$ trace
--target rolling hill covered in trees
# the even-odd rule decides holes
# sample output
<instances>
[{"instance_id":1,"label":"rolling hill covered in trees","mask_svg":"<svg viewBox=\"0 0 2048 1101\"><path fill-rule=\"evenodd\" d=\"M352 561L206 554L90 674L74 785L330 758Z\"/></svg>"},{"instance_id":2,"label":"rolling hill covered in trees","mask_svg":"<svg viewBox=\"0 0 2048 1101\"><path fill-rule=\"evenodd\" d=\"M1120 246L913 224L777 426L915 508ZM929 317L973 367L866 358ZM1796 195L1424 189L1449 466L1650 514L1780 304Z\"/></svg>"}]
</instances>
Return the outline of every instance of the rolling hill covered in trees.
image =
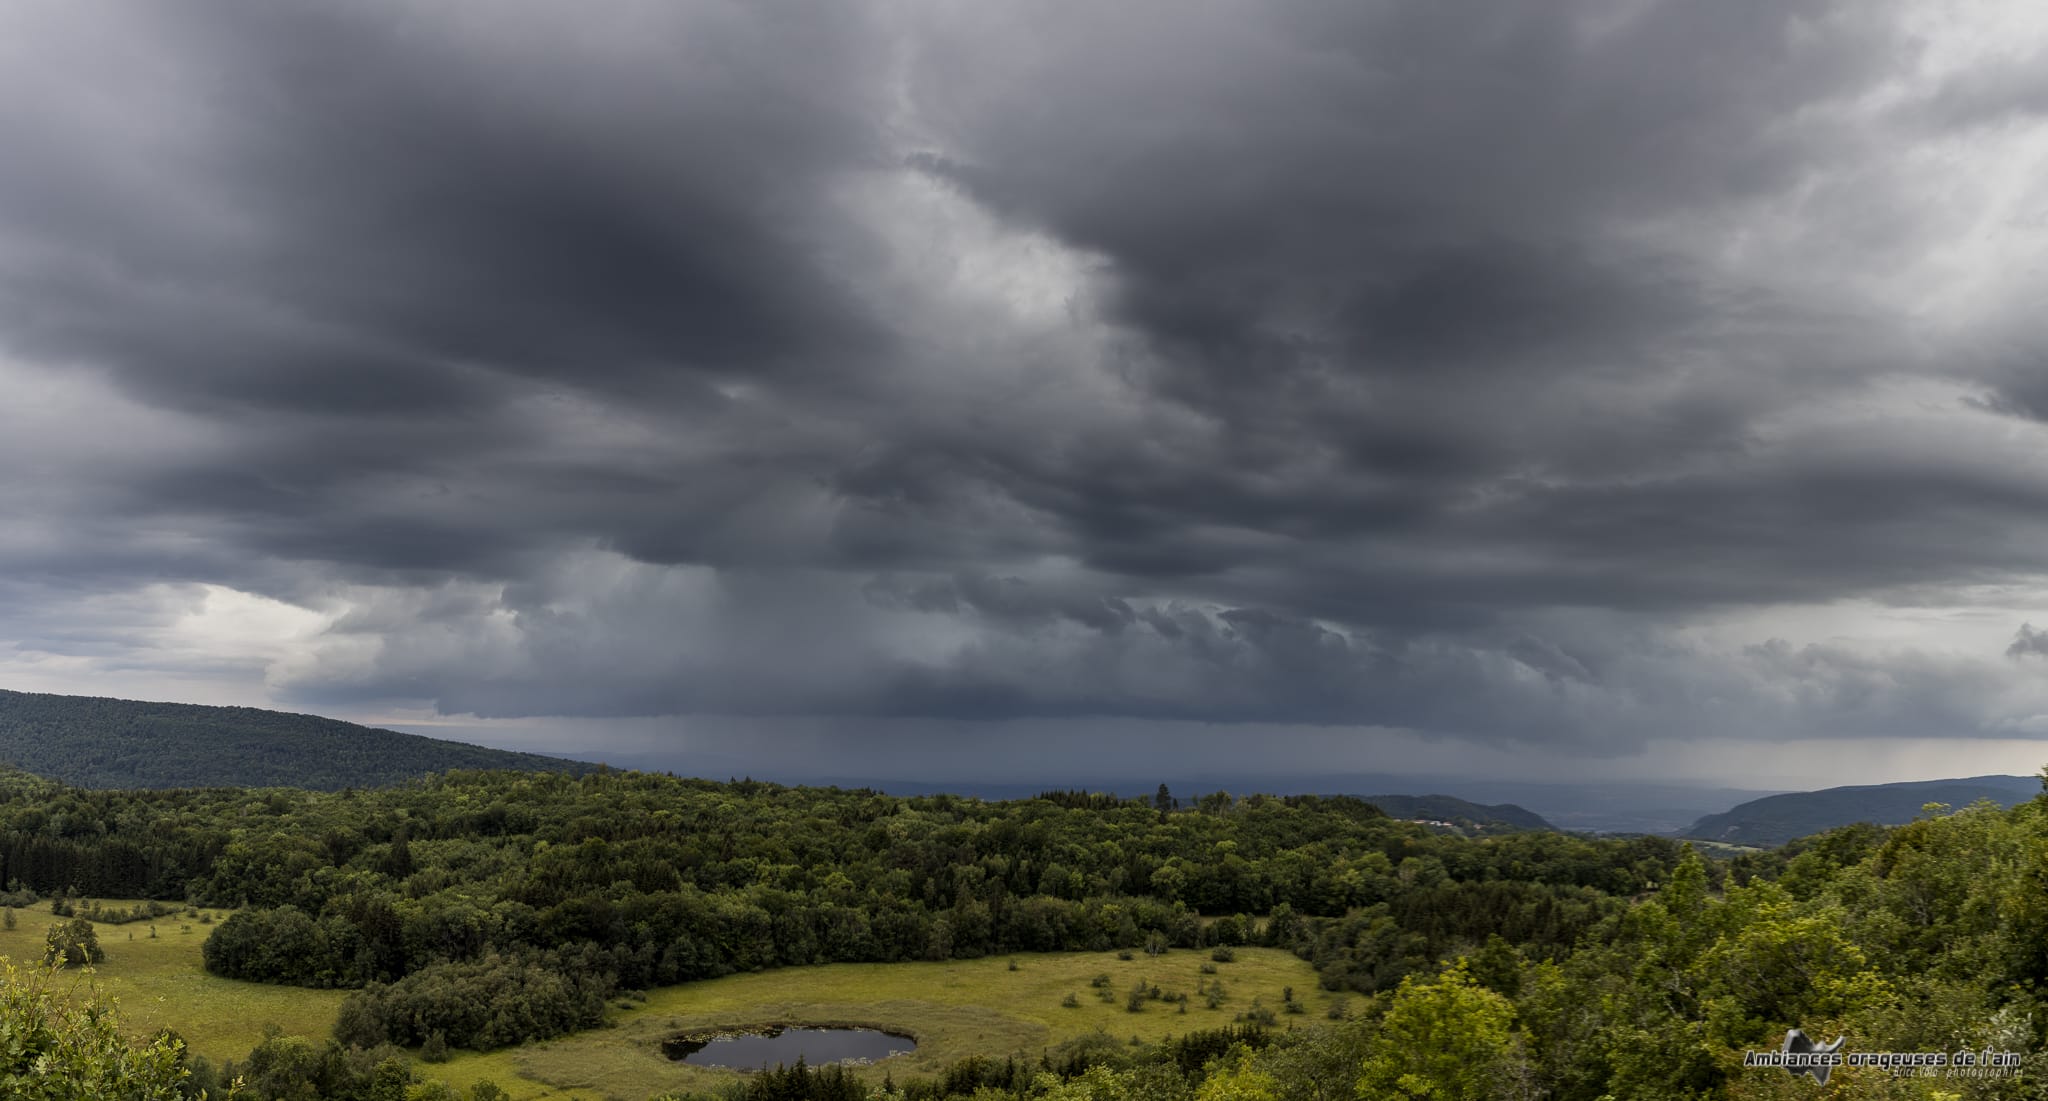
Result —
<instances>
[{"instance_id":1,"label":"rolling hill covered in trees","mask_svg":"<svg viewBox=\"0 0 2048 1101\"><path fill-rule=\"evenodd\" d=\"M948 960L1036 950L1166 952L1197 948L1221 963L1245 943L1288 949L1314 966L1325 989L1355 995L1326 1022L1249 1005L1231 1030L1147 1046L1111 1036L1023 1063L985 1060L887 1094L837 1068L756 1076L720 1095L728 1101L962 1101L989 1086L1026 1101L1314 1101L1327 1098L1776 1099L1805 1095L1782 1068L1745 1066L1746 1052L1777 1051L1791 1027L1847 1042L1849 1052L2011 1052L2010 1074L1902 1080L1881 1069L1840 1068L1830 1098L2032 1098L2048 1070L2048 801L1973 807L1895 827L1850 825L1774 850L1710 862L1668 837L1594 838L1539 831L1478 838L1433 833L1354 798L1203 795L1180 807L1072 791L1001 803L598 771L586 774L459 772L381 790L84 791L18 772L0 773L0 873L21 892L157 897L239 909L204 942L205 967L218 976L349 990L327 1050L333 1061L387 1059L391 1043L487 1049L591 1027L631 991L746 971L844 961ZM260 1086L256 1098L300 1096Z\"/></svg>"},{"instance_id":2,"label":"rolling hill covered in trees","mask_svg":"<svg viewBox=\"0 0 2048 1101\"><path fill-rule=\"evenodd\" d=\"M1556 828L1541 816L1515 804L1485 805L1446 795L1372 795L1364 798L1393 817L1406 820L1431 820L1444 821L1464 827L1479 827L1492 830L1547 830Z\"/></svg>"},{"instance_id":3,"label":"rolling hill covered in trees","mask_svg":"<svg viewBox=\"0 0 2048 1101\"><path fill-rule=\"evenodd\" d=\"M438 1030L455 1046L496 1047L595 1023L608 993L784 965L956 958L1007 952L1271 943L1302 953L1332 990L1378 991L1446 954L1502 937L1541 959L1561 953L1676 866L1679 845L1662 837L1605 842L1540 831L1479 840L1434 834L1353 798L1201 796L1190 810L1163 812L1154 802L1066 792L1013 803L687 780L649 774L466 772L392 788L342 791L85 791L18 774L0 778L0 877L39 892L182 899L241 910L209 936L207 968L229 978L365 990L342 1014L348 1039L416 1043Z\"/></svg>"},{"instance_id":4,"label":"rolling hill covered in trees","mask_svg":"<svg viewBox=\"0 0 2048 1101\"><path fill-rule=\"evenodd\" d=\"M542 755L505 751L367 727L323 717L248 708L148 702L0 690L0 762L71 785L90 788L293 787L320 790L387 785L454 769L500 769L581 773L597 766Z\"/></svg>"},{"instance_id":5,"label":"rolling hill covered in trees","mask_svg":"<svg viewBox=\"0 0 2048 1101\"><path fill-rule=\"evenodd\" d=\"M1926 804L1937 803L1960 809L1982 800L2009 807L2041 793L2040 778L1998 775L1967 778L1838 787L1814 791L1779 794L1748 801L1722 813L1704 816L1691 825L1680 836L1747 846L1773 847L1802 837L1860 822L1884 825L1902 825L1921 815Z\"/></svg>"}]
</instances>

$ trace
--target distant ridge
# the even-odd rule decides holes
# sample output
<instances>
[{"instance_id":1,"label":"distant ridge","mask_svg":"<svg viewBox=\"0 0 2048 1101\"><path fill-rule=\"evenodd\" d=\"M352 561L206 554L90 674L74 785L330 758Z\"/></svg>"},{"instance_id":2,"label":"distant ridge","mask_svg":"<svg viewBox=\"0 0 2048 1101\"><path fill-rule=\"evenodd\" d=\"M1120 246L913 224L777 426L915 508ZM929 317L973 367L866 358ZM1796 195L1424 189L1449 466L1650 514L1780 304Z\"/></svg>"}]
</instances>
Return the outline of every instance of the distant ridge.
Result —
<instances>
[{"instance_id":1,"label":"distant ridge","mask_svg":"<svg viewBox=\"0 0 2048 1101\"><path fill-rule=\"evenodd\" d=\"M394 785L427 774L455 769L498 769L583 773L598 767L586 762L501 750L373 728L317 716L240 707L221 707L19 692L0 690L0 762L64 783L87 788L290 787L323 790Z\"/></svg>"},{"instance_id":2,"label":"distant ridge","mask_svg":"<svg viewBox=\"0 0 2048 1101\"><path fill-rule=\"evenodd\" d=\"M1483 805L1446 795L1373 795L1363 797L1393 818L1411 820L1440 821L1463 827L1490 827L1515 831L1554 830L1554 826L1539 815L1514 804Z\"/></svg>"},{"instance_id":3,"label":"distant ridge","mask_svg":"<svg viewBox=\"0 0 2048 1101\"><path fill-rule=\"evenodd\" d=\"M2042 793L2042 781L2036 777L1989 775L1966 778L1840 787L1808 792L1773 795L1743 803L1725 812L1704 816L1679 833L1682 837L1769 848L1808 835L1860 821L1892 826L1914 820L1927 802L1943 803L1959 809L1982 799L2009 807Z\"/></svg>"},{"instance_id":4,"label":"distant ridge","mask_svg":"<svg viewBox=\"0 0 2048 1101\"><path fill-rule=\"evenodd\" d=\"M1162 781L1182 800L1221 790L1238 795L1347 794L1370 800L1366 793L1447 794L1479 806L1510 805L1541 817L1548 828L1568 832L1676 835L1697 819L1749 800L1782 793L1782 789L1699 787L1636 780L1498 780L1456 775L1349 772L1255 772L1243 774L1168 771L1135 777L1126 770L1081 768L1027 779L925 778L808 770L796 759L779 766L694 751L686 759L673 754L606 754L604 759L614 766L721 779L744 776L790 784L814 784L879 790L902 796L944 793L993 800L1029 798L1044 790L1078 788L1150 799Z\"/></svg>"}]
</instances>

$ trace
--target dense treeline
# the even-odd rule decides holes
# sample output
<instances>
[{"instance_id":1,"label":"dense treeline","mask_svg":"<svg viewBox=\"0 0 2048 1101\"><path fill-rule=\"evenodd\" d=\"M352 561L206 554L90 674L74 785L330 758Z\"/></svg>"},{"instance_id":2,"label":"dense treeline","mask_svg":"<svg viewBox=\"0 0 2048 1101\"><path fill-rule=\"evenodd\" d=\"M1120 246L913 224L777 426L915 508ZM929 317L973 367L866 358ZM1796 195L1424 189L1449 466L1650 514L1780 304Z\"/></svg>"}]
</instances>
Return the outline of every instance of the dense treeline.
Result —
<instances>
[{"instance_id":1,"label":"dense treeline","mask_svg":"<svg viewBox=\"0 0 2048 1101\"><path fill-rule=\"evenodd\" d=\"M451 769L500 769L587 772L596 766L539 755L506 751L378 729L310 715L246 708L146 702L0 690L0 760L39 775L94 788L152 788L285 785L323 790L388 785Z\"/></svg>"},{"instance_id":2,"label":"dense treeline","mask_svg":"<svg viewBox=\"0 0 2048 1101\"><path fill-rule=\"evenodd\" d=\"M1058 797L1001 804L609 774L578 777L464 773L386 792L81 793L14 776L0 783L0 835L17 842L131 846L146 856L211 851L211 863L163 859L160 883L181 883L195 905L249 904L208 941L210 968L285 981L364 985L346 1001L333 1041L270 1040L243 1067L258 1097L383 1096L405 1076L390 1042L492 1046L597 1023L615 985L840 958L923 958L1038 946L1275 943L1318 962L1326 984L1365 993L1343 1019L1191 1036L1144 1047L1098 1034L1029 1059L971 1059L934 1078L896 1083L801 1067L738 1080L719 1101L1328 1101L1340 1099L1760 1099L1810 1095L1813 1086L1774 1068L1744 1068L1744 1052L1777 1050L1791 1027L1861 1052L2013 1052L2017 1065L1994 1076L1918 1078L1840 1067L1824 1092L1835 1098L2012 1098L2038 1096L2048 1073L2048 801L1934 814L1898 829L1852 826L1716 866L1664 842L1522 835L1483 840L1431 836L1352 800L1202 797L1187 807Z\"/></svg>"},{"instance_id":3,"label":"dense treeline","mask_svg":"<svg viewBox=\"0 0 2048 1101\"><path fill-rule=\"evenodd\" d=\"M589 947L580 950L531 952L510 959L491 953L477 961L432 963L388 986L374 983L350 996L341 1009L335 1029L336 1039L353 1046L369 1047L384 1043L423 1044L438 1033L444 1043L453 1038L462 1046L484 1049L511 1046L601 1024L611 983L608 974L591 966Z\"/></svg>"},{"instance_id":4,"label":"dense treeline","mask_svg":"<svg viewBox=\"0 0 2048 1101\"><path fill-rule=\"evenodd\" d=\"M1562 955L1592 926L1668 875L1678 849L1663 840L1596 841L1555 834L1522 834L1478 841L1433 835L1352 798L1203 796L1178 812L1156 799L1122 801L1066 795L1004 803L601 772L588 775L460 772L399 788L328 793L280 790L78 791L19 776L0 780L0 875L40 890L184 899L201 906L241 907L205 943L207 968L223 976L315 986L364 987L357 1039L374 1040L376 1024L428 1012L455 1046L485 1046L534 1032L432 1005L450 983L403 982L423 969L500 960L463 985L465 1000L493 999L499 979L544 1002L536 1016L557 1028L577 1023L600 983L636 989L762 968L827 962L970 958L997 952L1134 948L1155 937L1177 947L1254 942L1288 947L1315 961L1327 985L1369 992L1496 934L1541 957ZM578 983L533 982L525 971L565 952L575 955ZM385 1038L405 1039L418 1029L386 1027Z\"/></svg>"},{"instance_id":5,"label":"dense treeline","mask_svg":"<svg viewBox=\"0 0 2048 1101\"><path fill-rule=\"evenodd\" d=\"M1325 1101L1429 1098L1433 1101L1561 1101L1833 1098L1946 1100L2041 1097L2048 1078L2048 801L2038 800L2007 810L1987 804L1889 829L1856 825L1738 860L1718 889L1709 864L1688 851L1654 893L1599 921L1569 954L1550 959L1499 939L1410 975L1366 1000L1352 1019L1258 1037L1197 1034L1166 1044L1133 1048L1105 1036L1068 1045L1039 1062L983 1065L978 1072L876 1087L827 1071L786 1068L774 1076L737 1081L714 1095L715 1101ZM1778 1052L1791 1027L1822 1043L1840 1037L1843 1053L1922 1053L2011 1058L2010 1063L1900 1074L1881 1068L1835 1067L1826 1088L1773 1067L1744 1067L1745 1052Z\"/></svg>"}]
</instances>

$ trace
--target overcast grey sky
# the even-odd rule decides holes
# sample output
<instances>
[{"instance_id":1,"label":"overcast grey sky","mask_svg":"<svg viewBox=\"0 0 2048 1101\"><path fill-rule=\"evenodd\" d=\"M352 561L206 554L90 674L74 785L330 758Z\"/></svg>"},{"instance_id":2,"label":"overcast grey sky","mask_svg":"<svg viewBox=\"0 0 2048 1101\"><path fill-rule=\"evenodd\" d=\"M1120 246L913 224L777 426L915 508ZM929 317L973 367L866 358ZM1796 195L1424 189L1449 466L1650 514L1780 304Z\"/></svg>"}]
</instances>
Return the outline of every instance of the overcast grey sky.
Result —
<instances>
[{"instance_id":1,"label":"overcast grey sky","mask_svg":"<svg viewBox=\"0 0 2048 1101\"><path fill-rule=\"evenodd\" d=\"M2038 769L2048 745L2048 30L2030 2L1038 2L161 3L23 0L0 9L0 687L281 707L564 749L632 746L833 769L901 743L961 774L1176 755L1215 768L1475 769L1497 773L1849 780Z\"/></svg>"}]
</instances>

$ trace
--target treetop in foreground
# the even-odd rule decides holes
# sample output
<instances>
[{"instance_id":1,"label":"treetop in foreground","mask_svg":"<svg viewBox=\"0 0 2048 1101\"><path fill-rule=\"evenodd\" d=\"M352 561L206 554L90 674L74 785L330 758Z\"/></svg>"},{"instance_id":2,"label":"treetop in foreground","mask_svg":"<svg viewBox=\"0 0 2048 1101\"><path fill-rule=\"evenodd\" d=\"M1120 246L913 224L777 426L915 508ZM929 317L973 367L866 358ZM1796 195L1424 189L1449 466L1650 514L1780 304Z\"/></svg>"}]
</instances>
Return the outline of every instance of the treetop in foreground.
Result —
<instances>
[{"instance_id":1,"label":"treetop in foreground","mask_svg":"<svg viewBox=\"0 0 2048 1101\"><path fill-rule=\"evenodd\" d=\"M21 969L0 957L0 1096L14 1101L193 1101L183 1087L187 1077L182 1042L165 1034L141 1045L124 1038L114 1009L91 989L58 991L52 971ZM225 1098L239 1096L232 1088Z\"/></svg>"}]
</instances>

